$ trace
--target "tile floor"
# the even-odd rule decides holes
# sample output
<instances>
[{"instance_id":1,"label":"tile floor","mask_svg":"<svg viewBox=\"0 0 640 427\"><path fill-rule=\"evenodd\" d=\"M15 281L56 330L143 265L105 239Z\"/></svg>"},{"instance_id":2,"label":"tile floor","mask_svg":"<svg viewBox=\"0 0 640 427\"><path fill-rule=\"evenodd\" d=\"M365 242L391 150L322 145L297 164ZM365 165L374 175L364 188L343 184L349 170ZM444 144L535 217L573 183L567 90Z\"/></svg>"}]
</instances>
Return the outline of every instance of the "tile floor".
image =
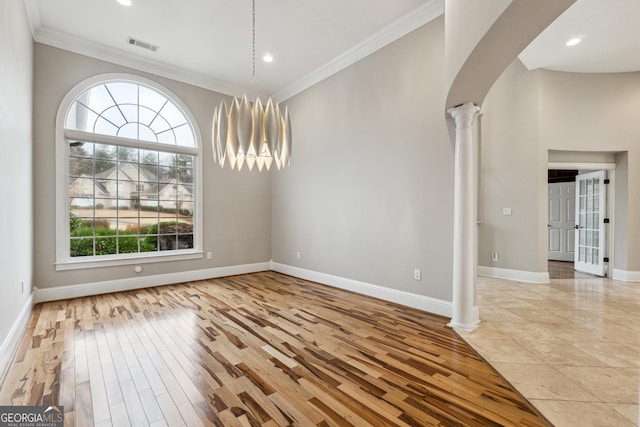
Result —
<instances>
[{"instance_id":1,"label":"tile floor","mask_svg":"<svg viewBox=\"0 0 640 427\"><path fill-rule=\"evenodd\" d=\"M482 322L477 330L470 334L459 333L472 346L550 421L557 427L570 426L637 426L639 418L640 382L640 283L625 283L596 277L552 280L550 284L531 284L480 277L477 286L477 294Z\"/></svg>"}]
</instances>

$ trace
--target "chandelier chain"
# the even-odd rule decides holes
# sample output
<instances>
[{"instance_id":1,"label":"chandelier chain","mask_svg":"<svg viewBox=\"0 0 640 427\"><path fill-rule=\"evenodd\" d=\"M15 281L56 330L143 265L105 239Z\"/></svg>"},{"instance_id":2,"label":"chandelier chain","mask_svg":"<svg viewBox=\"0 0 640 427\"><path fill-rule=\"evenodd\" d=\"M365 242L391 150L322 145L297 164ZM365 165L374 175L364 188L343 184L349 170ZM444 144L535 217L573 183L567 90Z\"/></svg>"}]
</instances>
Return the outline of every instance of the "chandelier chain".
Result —
<instances>
[{"instance_id":1,"label":"chandelier chain","mask_svg":"<svg viewBox=\"0 0 640 427\"><path fill-rule=\"evenodd\" d=\"M252 0L252 75L251 80L253 86L256 82L256 38L255 33L256 35L255 6L255 0Z\"/></svg>"}]
</instances>

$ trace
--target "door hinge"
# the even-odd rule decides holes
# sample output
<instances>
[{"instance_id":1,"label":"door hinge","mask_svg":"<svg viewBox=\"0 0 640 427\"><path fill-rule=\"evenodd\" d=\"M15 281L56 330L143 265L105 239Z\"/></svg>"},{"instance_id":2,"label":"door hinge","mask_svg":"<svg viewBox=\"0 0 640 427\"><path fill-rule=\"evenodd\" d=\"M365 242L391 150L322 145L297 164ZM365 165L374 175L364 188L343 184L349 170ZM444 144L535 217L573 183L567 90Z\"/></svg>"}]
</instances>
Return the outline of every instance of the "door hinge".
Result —
<instances>
[{"instance_id":1,"label":"door hinge","mask_svg":"<svg viewBox=\"0 0 640 427\"><path fill-rule=\"evenodd\" d=\"M604 257L603 260L603 262L607 262L608 264L609 260L609 257Z\"/></svg>"},{"instance_id":2,"label":"door hinge","mask_svg":"<svg viewBox=\"0 0 640 427\"><path fill-rule=\"evenodd\" d=\"M603 220L605 224L609 224L610 223L610 219L608 218L604 218L604 220Z\"/></svg>"},{"instance_id":3,"label":"door hinge","mask_svg":"<svg viewBox=\"0 0 640 427\"><path fill-rule=\"evenodd\" d=\"M603 183L606 184L610 184L610 180L608 179L604 179Z\"/></svg>"}]
</instances>

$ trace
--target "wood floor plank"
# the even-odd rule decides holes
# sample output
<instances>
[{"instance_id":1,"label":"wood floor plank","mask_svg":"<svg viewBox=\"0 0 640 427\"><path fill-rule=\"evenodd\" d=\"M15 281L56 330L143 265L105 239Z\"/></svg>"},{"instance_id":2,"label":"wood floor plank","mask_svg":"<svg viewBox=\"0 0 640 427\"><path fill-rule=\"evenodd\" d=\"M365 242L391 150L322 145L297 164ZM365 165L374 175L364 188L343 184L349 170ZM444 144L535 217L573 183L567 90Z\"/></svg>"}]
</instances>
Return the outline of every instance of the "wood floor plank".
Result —
<instances>
[{"instance_id":1,"label":"wood floor plank","mask_svg":"<svg viewBox=\"0 0 640 427\"><path fill-rule=\"evenodd\" d=\"M547 423L452 330L446 326L447 319L402 306L271 272L259 273L39 304L35 307L13 361L0 387L0 404L64 404L68 425L161 426L367 426L472 426L505 425L543 426Z\"/></svg>"}]
</instances>

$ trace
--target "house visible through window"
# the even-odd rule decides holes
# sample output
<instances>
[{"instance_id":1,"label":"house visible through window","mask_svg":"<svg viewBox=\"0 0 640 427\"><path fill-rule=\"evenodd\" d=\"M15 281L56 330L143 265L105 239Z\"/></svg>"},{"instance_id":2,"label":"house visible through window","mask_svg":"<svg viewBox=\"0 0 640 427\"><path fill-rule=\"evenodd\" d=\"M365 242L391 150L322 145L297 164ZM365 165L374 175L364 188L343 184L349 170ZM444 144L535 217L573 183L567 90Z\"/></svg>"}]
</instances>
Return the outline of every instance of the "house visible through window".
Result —
<instances>
[{"instance_id":1,"label":"house visible through window","mask_svg":"<svg viewBox=\"0 0 640 427\"><path fill-rule=\"evenodd\" d=\"M93 84L73 99L68 107L64 122L64 139L66 172L66 213L68 228L59 261L87 258L98 259L122 259L144 256L195 251L198 240L196 207L199 203L196 192L198 156L196 133L183 108L173 99L149 85L134 81L113 80Z\"/></svg>"}]
</instances>

